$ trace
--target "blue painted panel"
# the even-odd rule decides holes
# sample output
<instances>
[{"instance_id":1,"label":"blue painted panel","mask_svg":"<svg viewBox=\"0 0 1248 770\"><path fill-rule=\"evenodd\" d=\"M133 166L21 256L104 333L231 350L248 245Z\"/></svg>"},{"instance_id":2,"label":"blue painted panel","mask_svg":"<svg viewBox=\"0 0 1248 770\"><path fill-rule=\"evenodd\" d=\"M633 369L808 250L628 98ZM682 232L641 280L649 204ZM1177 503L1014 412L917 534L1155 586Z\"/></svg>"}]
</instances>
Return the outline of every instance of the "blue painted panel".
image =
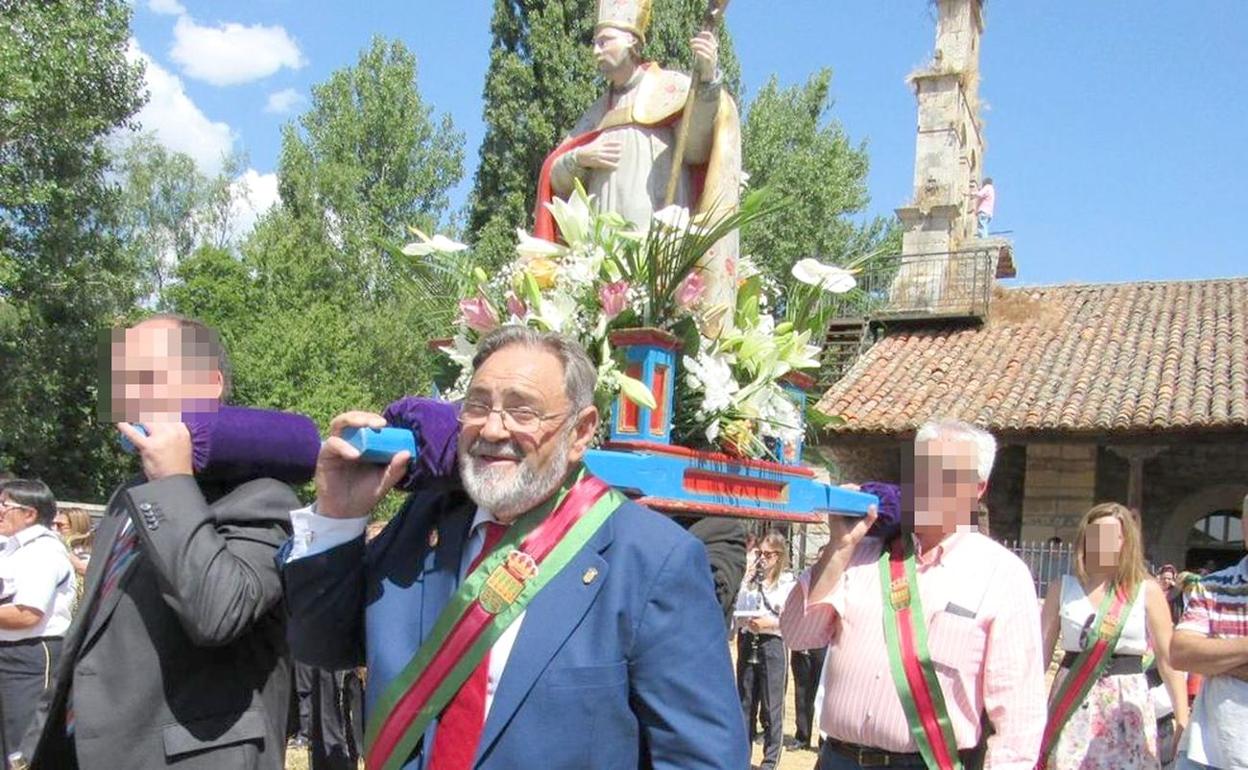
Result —
<instances>
[{"instance_id":1,"label":"blue painted panel","mask_svg":"<svg viewBox=\"0 0 1248 770\"><path fill-rule=\"evenodd\" d=\"M879 503L875 496L830 485L805 476L784 474L764 468L717 459L677 456L639 451L599 450L588 451L584 461L589 470L612 486L642 496L678 501L692 506L701 505L752 509L761 512L816 515L831 513L860 516L866 514L868 506ZM779 500L763 500L743 495L701 492L688 488L687 477L691 472L704 478L721 479L730 484L734 481L764 481L783 486Z\"/></svg>"},{"instance_id":2,"label":"blue painted panel","mask_svg":"<svg viewBox=\"0 0 1248 770\"><path fill-rule=\"evenodd\" d=\"M626 371L629 364L641 364L640 380L666 405L665 418L659 430L652 432L650 424L652 410L645 407L638 407L638 431L622 431L618 424L626 400L621 392L613 403L610 427L610 440L615 441L647 441L665 444L670 444L675 378L677 374L675 352L650 345L631 345L618 348L624 353ZM657 367L667 367L667 376L663 395L655 392L655 373Z\"/></svg>"}]
</instances>

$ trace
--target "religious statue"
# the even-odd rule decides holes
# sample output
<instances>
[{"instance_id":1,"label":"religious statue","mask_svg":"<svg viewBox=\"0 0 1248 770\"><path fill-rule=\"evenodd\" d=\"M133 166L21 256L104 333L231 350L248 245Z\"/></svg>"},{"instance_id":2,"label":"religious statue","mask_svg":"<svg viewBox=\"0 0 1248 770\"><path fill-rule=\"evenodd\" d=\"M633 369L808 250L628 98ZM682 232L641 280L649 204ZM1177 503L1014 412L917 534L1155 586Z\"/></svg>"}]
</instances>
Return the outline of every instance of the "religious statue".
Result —
<instances>
[{"instance_id":1,"label":"religious statue","mask_svg":"<svg viewBox=\"0 0 1248 770\"><path fill-rule=\"evenodd\" d=\"M569 136L548 156L542 168L537 197L535 236L552 239L558 234L546 205L554 196L568 198L578 180L604 211L614 211L644 231L655 212L672 204L689 210L694 224L711 222L738 209L741 179L740 121L737 106L723 85L718 63L718 41L713 31L702 30L691 41L695 62L693 77L643 60L640 53L651 13L652 0L599 0L593 50L600 71L608 81L609 89L578 121ZM735 231L711 248L700 265L707 288L705 307L721 309L712 325L717 329L730 318L735 299L738 235Z\"/></svg>"}]
</instances>

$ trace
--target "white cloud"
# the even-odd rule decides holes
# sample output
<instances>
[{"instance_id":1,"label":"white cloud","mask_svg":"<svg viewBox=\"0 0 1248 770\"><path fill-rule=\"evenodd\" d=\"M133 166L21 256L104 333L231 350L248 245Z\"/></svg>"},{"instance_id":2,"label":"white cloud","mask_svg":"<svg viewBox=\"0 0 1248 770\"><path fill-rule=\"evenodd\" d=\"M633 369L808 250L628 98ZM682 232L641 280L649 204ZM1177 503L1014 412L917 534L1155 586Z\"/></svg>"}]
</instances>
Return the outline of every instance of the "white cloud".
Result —
<instances>
[{"instance_id":1,"label":"white cloud","mask_svg":"<svg viewBox=\"0 0 1248 770\"><path fill-rule=\"evenodd\" d=\"M163 15L182 15L187 12L185 7L177 0L148 0L147 4L150 11Z\"/></svg>"},{"instance_id":2,"label":"white cloud","mask_svg":"<svg viewBox=\"0 0 1248 770\"><path fill-rule=\"evenodd\" d=\"M210 120L188 96L180 78L162 67L140 49L137 42L132 39L127 52L129 61L142 60L145 65L145 77L149 100L135 117L142 130L154 133L158 141L168 149L184 153L192 157L203 172L211 175L221 171L223 158L231 152L235 135L227 123Z\"/></svg>"},{"instance_id":3,"label":"white cloud","mask_svg":"<svg viewBox=\"0 0 1248 770\"><path fill-rule=\"evenodd\" d=\"M261 216L279 202L277 174L271 173L263 174L249 167L245 172L234 180L232 189L233 197L230 220L231 238L237 239L247 235Z\"/></svg>"},{"instance_id":4,"label":"white cloud","mask_svg":"<svg viewBox=\"0 0 1248 770\"><path fill-rule=\"evenodd\" d=\"M265 112L271 113L282 114L288 113L304 102L304 97L296 90L292 88L288 88L268 94Z\"/></svg>"},{"instance_id":5,"label":"white cloud","mask_svg":"<svg viewBox=\"0 0 1248 770\"><path fill-rule=\"evenodd\" d=\"M298 69L306 63L299 47L282 26L246 25L230 22L215 26L198 25L190 16L180 16L175 24L173 45L169 54L187 76L219 86L234 85L258 80L273 74L284 67Z\"/></svg>"}]
</instances>

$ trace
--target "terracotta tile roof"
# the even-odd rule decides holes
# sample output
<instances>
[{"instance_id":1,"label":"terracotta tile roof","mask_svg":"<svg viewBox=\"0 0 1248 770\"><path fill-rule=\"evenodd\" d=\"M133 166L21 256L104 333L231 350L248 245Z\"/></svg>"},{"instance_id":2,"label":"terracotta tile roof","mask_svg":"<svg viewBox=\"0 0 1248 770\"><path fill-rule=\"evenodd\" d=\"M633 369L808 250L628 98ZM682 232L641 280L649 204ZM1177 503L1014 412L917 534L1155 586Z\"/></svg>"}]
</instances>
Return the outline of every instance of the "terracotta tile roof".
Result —
<instances>
[{"instance_id":1,"label":"terracotta tile roof","mask_svg":"<svg viewBox=\"0 0 1248 770\"><path fill-rule=\"evenodd\" d=\"M982 327L948 325L898 327L873 346L820 401L819 409L845 419L837 434L905 434L932 416L959 418L1002 433L1143 433L1176 430L1240 430L1248 428L1248 277L1220 280L1056 286L996 290L987 322Z\"/></svg>"}]
</instances>

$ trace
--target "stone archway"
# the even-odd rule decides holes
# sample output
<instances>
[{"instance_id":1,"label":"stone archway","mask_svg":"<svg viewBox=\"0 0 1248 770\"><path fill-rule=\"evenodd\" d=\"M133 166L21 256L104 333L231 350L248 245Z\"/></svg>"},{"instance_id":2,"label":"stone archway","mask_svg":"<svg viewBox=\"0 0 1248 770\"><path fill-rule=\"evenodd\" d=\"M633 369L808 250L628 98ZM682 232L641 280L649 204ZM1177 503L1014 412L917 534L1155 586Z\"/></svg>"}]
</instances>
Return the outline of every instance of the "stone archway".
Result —
<instances>
[{"instance_id":1,"label":"stone archway","mask_svg":"<svg viewBox=\"0 0 1248 770\"><path fill-rule=\"evenodd\" d=\"M1160 536L1153 549L1154 559L1158 564L1165 563L1181 564L1184 558L1189 530L1200 520L1213 511L1229 509L1240 510L1248 490L1248 483L1212 485L1186 497L1177 504L1163 526Z\"/></svg>"}]
</instances>

